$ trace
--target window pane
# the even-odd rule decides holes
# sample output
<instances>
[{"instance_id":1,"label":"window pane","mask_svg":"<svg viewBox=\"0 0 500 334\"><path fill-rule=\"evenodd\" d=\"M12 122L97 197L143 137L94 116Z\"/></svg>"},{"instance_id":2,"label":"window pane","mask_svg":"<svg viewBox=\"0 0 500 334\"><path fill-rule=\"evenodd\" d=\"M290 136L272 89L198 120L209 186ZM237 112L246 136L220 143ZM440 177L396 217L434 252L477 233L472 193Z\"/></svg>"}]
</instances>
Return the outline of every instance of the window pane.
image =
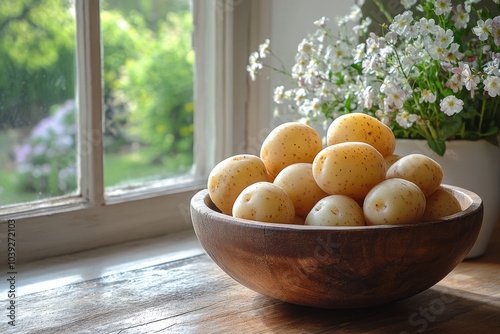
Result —
<instances>
[{"instance_id":1,"label":"window pane","mask_svg":"<svg viewBox=\"0 0 500 334\"><path fill-rule=\"evenodd\" d=\"M188 173L193 165L193 79L194 53L191 47L192 17L190 0L145 0L137 1L101 0L101 27L103 40L104 120L104 181L106 187L140 185L145 182L173 177Z\"/></svg>"},{"instance_id":2,"label":"window pane","mask_svg":"<svg viewBox=\"0 0 500 334\"><path fill-rule=\"evenodd\" d=\"M58 196L75 192L77 188L76 146L75 68L75 19L73 2L69 0L2 0L0 4L0 172L0 205L12 204Z\"/></svg>"}]
</instances>

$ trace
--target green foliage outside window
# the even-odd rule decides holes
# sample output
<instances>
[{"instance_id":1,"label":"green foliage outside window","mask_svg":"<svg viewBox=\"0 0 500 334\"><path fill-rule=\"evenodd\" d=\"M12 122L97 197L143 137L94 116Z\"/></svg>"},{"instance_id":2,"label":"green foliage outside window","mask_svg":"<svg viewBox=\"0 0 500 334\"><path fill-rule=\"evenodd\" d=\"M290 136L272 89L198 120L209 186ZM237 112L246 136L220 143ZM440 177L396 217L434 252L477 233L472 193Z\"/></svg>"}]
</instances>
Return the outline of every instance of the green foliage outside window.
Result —
<instances>
[{"instance_id":1,"label":"green foliage outside window","mask_svg":"<svg viewBox=\"0 0 500 334\"><path fill-rule=\"evenodd\" d=\"M124 153L133 146L147 147L150 153L143 159L149 159L152 164L172 164L168 168L179 170L179 165L190 166L192 162L193 128L193 74L194 54L191 48L192 18L188 0L142 0L138 1L102 0L101 27L103 38L103 51L104 145L107 153ZM35 137L33 132L56 119L58 113L65 112L64 123L75 118L74 109L67 106L75 100L75 19L69 0L2 0L0 4L0 144L4 149L10 133L15 132L14 141L8 159L0 157L0 188L11 183L20 191L45 192L56 195L76 190L76 182L60 180L57 175L70 175L76 180L75 164L68 161L67 157L75 157L74 148L52 149L49 154L61 155L50 157L51 176L42 181L36 172L47 171L47 156L38 156L29 164L19 165L18 160L34 150L35 146L56 147L53 134ZM75 137L74 128L67 126L67 135Z\"/></svg>"}]
</instances>

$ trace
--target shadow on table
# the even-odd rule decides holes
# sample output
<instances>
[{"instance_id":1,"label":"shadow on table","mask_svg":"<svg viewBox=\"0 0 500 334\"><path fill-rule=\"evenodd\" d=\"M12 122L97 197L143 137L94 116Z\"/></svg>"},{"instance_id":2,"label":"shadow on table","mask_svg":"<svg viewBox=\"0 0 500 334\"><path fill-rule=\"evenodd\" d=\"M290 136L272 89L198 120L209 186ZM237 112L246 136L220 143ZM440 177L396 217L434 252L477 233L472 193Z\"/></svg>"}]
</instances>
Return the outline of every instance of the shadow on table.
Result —
<instances>
[{"instance_id":1,"label":"shadow on table","mask_svg":"<svg viewBox=\"0 0 500 334\"><path fill-rule=\"evenodd\" d=\"M491 329L500 334L500 298L475 294L446 288L435 286L415 296L379 307L349 310L321 309L286 303L260 295L254 298L255 309L259 309L259 317L270 330L312 333L339 330L343 333L419 333L430 330L442 333L458 333L471 332L471 327L478 330Z\"/></svg>"}]
</instances>

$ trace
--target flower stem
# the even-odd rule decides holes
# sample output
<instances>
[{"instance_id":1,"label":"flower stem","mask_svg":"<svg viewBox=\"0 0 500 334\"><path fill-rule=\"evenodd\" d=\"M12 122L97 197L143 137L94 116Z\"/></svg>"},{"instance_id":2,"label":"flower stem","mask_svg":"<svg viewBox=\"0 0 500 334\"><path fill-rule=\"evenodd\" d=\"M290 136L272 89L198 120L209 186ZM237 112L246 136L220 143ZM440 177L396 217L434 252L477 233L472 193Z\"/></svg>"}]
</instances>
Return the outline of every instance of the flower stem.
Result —
<instances>
[{"instance_id":1,"label":"flower stem","mask_svg":"<svg viewBox=\"0 0 500 334\"><path fill-rule=\"evenodd\" d=\"M393 18L391 14L387 11L385 7L379 0L374 0L375 4L378 6L380 11L384 14L386 18L389 22L393 21Z\"/></svg>"},{"instance_id":2,"label":"flower stem","mask_svg":"<svg viewBox=\"0 0 500 334\"><path fill-rule=\"evenodd\" d=\"M479 130L479 134L481 137L483 121L486 107L486 100L483 100L482 103L480 117L479 121L479 125L478 130Z\"/></svg>"}]
</instances>

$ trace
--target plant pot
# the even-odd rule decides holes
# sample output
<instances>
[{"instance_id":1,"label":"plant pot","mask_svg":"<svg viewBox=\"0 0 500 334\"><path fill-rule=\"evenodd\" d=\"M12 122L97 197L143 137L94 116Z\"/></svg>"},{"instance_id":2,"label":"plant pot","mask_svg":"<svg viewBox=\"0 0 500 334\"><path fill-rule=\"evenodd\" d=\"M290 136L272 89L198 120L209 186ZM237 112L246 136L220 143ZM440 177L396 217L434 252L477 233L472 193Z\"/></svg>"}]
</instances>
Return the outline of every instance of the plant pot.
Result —
<instances>
[{"instance_id":1,"label":"plant pot","mask_svg":"<svg viewBox=\"0 0 500 334\"><path fill-rule=\"evenodd\" d=\"M397 139L395 154L404 155L415 153L419 153L427 155L439 163L444 169L444 183L464 188L473 191L482 198L484 206L484 216L481 229L478 237L473 247L466 257L468 259L478 257L484 254L487 248L492 233L495 226L498 221L500 212L500 148L484 140L475 141L459 140L446 142L447 148L445 155L442 158L429 148L425 140Z\"/></svg>"}]
</instances>

